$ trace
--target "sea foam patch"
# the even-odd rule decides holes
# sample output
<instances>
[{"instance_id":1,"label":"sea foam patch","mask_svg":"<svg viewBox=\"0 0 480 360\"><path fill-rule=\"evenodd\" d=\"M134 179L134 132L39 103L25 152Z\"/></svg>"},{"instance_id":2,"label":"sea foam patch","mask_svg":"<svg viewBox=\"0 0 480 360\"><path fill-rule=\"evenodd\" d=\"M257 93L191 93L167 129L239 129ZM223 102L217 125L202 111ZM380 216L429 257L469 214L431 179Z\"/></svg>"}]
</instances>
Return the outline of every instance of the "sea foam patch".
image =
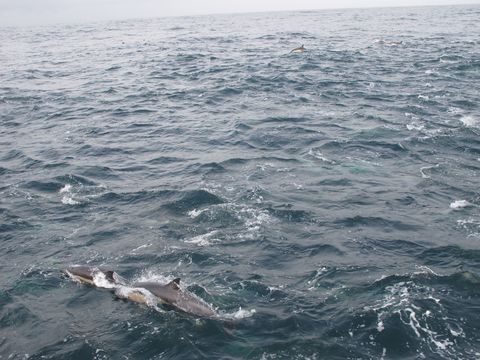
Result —
<instances>
[{"instance_id":1,"label":"sea foam patch","mask_svg":"<svg viewBox=\"0 0 480 360\"><path fill-rule=\"evenodd\" d=\"M77 200L73 197L75 196L72 190L72 186L71 184L67 184L58 192L63 195L62 196L61 202L66 205L77 205L81 202Z\"/></svg>"},{"instance_id":2,"label":"sea foam patch","mask_svg":"<svg viewBox=\"0 0 480 360\"><path fill-rule=\"evenodd\" d=\"M186 240L183 242L194 244L198 246L207 246L211 245L216 242L220 241L217 236L219 232L219 231L215 230L204 234L202 234Z\"/></svg>"},{"instance_id":3,"label":"sea foam patch","mask_svg":"<svg viewBox=\"0 0 480 360\"><path fill-rule=\"evenodd\" d=\"M67 183L60 189L58 193L62 196L61 202L66 205L78 205L90 202L91 200L99 197L103 195L106 191L106 187L102 185L95 185L73 184Z\"/></svg>"},{"instance_id":4,"label":"sea foam patch","mask_svg":"<svg viewBox=\"0 0 480 360\"><path fill-rule=\"evenodd\" d=\"M222 317L229 319L235 320L247 318L253 316L256 312L256 310L254 309L247 310L240 307L237 311L231 313L223 314Z\"/></svg>"},{"instance_id":5,"label":"sea foam patch","mask_svg":"<svg viewBox=\"0 0 480 360\"><path fill-rule=\"evenodd\" d=\"M470 115L466 115L468 116L464 116L459 120L467 127L480 127L480 119L474 117Z\"/></svg>"},{"instance_id":6,"label":"sea foam patch","mask_svg":"<svg viewBox=\"0 0 480 360\"><path fill-rule=\"evenodd\" d=\"M376 330L378 334L382 333L387 330L392 323L393 319L397 319L402 324L404 331L421 343L427 348L438 354L442 357L450 357L455 354L454 338L463 336L464 332L459 323L451 321L445 321L445 308L435 292L434 288L420 284L413 280L416 276L412 276L411 280L396 282L385 287L384 297L372 305L367 306L366 309L376 312L377 318Z\"/></svg>"}]
</instances>

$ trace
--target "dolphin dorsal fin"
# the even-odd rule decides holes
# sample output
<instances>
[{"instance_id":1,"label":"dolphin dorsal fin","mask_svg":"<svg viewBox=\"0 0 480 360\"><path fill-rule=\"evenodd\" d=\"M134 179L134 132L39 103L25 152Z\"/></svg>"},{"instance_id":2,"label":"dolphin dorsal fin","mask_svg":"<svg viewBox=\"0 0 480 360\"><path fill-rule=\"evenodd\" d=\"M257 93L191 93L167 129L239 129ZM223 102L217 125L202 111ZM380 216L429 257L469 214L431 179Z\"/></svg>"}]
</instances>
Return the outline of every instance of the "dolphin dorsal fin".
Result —
<instances>
[{"instance_id":1,"label":"dolphin dorsal fin","mask_svg":"<svg viewBox=\"0 0 480 360\"><path fill-rule=\"evenodd\" d=\"M170 287L176 290L179 290L180 288L180 278L175 278L175 279L171 281L168 285Z\"/></svg>"},{"instance_id":2,"label":"dolphin dorsal fin","mask_svg":"<svg viewBox=\"0 0 480 360\"><path fill-rule=\"evenodd\" d=\"M115 272L110 270L106 271L104 272L106 273L104 273L107 280L114 283L116 282L115 276Z\"/></svg>"}]
</instances>

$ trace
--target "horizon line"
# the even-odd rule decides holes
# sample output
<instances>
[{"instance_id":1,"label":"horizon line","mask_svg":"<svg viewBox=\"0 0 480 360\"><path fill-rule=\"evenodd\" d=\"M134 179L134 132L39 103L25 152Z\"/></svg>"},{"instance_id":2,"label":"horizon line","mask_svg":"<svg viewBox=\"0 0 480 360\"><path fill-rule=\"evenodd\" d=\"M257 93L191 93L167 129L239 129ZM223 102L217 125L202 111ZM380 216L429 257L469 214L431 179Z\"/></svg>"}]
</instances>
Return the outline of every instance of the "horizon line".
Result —
<instances>
[{"instance_id":1,"label":"horizon line","mask_svg":"<svg viewBox=\"0 0 480 360\"><path fill-rule=\"evenodd\" d=\"M303 9L260 10L253 11L223 12L223 11L185 15L174 14L170 15L153 15L112 18L95 19L87 20L89 19L68 21L56 20L42 22L29 24L18 24L0 25L0 29L5 28L28 28L71 25L72 26L92 24L116 22L132 21L179 18L218 16L235 16L272 13L299 12L339 11L340 10L357 10L380 9L422 8L447 7L480 6L480 2L475 2L456 4L432 4L410 5L377 5L354 7L346 6Z\"/></svg>"}]
</instances>

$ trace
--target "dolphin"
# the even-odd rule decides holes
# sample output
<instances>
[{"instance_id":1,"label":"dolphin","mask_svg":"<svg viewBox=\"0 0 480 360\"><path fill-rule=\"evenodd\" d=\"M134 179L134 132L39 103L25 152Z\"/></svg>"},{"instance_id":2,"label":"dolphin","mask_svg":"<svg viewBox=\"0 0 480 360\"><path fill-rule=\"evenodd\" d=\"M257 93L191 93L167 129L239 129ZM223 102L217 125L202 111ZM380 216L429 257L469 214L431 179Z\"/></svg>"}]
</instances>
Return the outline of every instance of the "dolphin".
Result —
<instances>
[{"instance_id":1,"label":"dolphin","mask_svg":"<svg viewBox=\"0 0 480 360\"><path fill-rule=\"evenodd\" d=\"M114 285L119 283L118 275L112 270L107 270L95 267L83 266L71 266L64 270L67 275L73 279L83 283L91 285L95 285L94 277L98 274L98 275L103 274L104 278L109 284Z\"/></svg>"},{"instance_id":2,"label":"dolphin","mask_svg":"<svg viewBox=\"0 0 480 360\"><path fill-rule=\"evenodd\" d=\"M120 298L127 299L135 302L149 305L166 304L184 312L193 315L201 317L213 317L217 315L216 311L206 302L191 292L183 290L180 286L180 278L177 278L166 284L162 284L155 282L137 282L130 285L126 285L121 277L114 271L101 268L86 266L72 266L63 270L67 275L78 282L98 287L111 289ZM102 282L103 278L106 283Z\"/></svg>"},{"instance_id":3,"label":"dolphin","mask_svg":"<svg viewBox=\"0 0 480 360\"><path fill-rule=\"evenodd\" d=\"M306 50L303 44L299 47L295 48L290 51L290 53L302 52L306 51Z\"/></svg>"},{"instance_id":4,"label":"dolphin","mask_svg":"<svg viewBox=\"0 0 480 360\"><path fill-rule=\"evenodd\" d=\"M155 300L159 303L167 304L186 313L201 317L213 317L217 315L216 311L206 302L192 293L184 290L180 287L180 278L177 278L166 284L161 284L154 282L136 282L131 286L139 290L127 295L127 299L142 303L148 303L148 299L143 290L146 290L155 297Z\"/></svg>"},{"instance_id":5,"label":"dolphin","mask_svg":"<svg viewBox=\"0 0 480 360\"><path fill-rule=\"evenodd\" d=\"M401 41L386 40L382 38L378 39L376 39L372 42L382 45L392 46L397 45L403 45L403 41L399 40Z\"/></svg>"}]
</instances>

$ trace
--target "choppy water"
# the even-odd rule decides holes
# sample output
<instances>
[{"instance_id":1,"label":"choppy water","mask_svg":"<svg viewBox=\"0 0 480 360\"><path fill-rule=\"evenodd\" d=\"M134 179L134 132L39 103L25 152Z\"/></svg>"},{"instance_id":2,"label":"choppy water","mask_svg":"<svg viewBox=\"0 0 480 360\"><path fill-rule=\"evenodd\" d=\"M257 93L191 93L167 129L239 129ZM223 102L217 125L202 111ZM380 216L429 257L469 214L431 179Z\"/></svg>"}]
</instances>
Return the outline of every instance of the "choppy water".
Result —
<instances>
[{"instance_id":1,"label":"choppy water","mask_svg":"<svg viewBox=\"0 0 480 360\"><path fill-rule=\"evenodd\" d=\"M0 47L0 359L70 359L469 359L480 358L480 109L480 7L455 7L329 11L159 19L24 29L2 28ZM62 268L72 264L109 265L126 279L163 280L181 277L187 288L216 307L222 315L237 319L233 325L210 319L201 320L175 311L160 312L117 299L112 293L76 284L61 275ZM304 43L308 52L288 55L289 50Z\"/></svg>"}]
</instances>

